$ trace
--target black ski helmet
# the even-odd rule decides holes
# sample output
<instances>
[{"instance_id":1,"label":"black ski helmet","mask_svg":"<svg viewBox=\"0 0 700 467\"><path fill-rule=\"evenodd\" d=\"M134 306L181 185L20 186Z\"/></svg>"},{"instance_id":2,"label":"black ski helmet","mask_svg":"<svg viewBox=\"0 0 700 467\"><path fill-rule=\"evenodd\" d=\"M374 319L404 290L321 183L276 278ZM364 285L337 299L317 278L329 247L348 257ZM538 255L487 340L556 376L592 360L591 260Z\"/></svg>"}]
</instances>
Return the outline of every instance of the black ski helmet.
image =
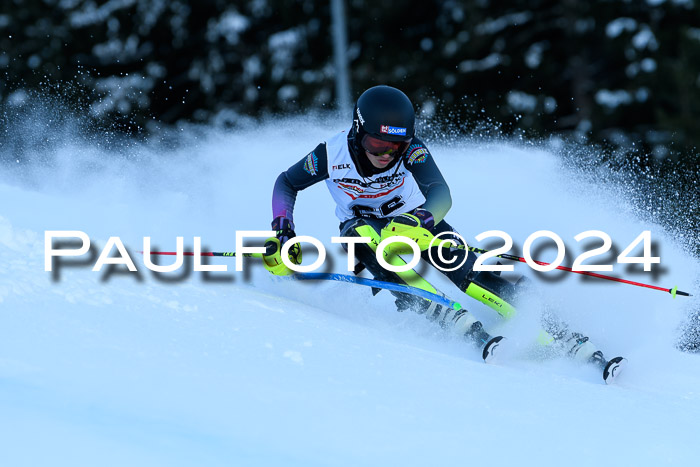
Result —
<instances>
[{"instance_id":1,"label":"black ski helmet","mask_svg":"<svg viewBox=\"0 0 700 467\"><path fill-rule=\"evenodd\" d=\"M351 152L356 158L365 151L362 146L363 139L367 134L382 141L402 143L400 154L403 155L415 134L415 114L413 106L409 98L401 90L385 85L379 85L366 90L357 101L353 113L353 126L348 136L348 140Z\"/></svg>"}]
</instances>

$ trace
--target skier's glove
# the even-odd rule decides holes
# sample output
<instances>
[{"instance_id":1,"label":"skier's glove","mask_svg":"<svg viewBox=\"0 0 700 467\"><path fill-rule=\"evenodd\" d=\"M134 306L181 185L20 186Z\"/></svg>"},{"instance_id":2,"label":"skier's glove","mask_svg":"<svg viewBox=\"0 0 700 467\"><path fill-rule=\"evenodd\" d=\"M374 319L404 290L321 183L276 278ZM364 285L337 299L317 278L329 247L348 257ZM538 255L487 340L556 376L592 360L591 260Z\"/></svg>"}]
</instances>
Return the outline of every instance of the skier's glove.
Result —
<instances>
[{"instance_id":1,"label":"skier's glove","mask_svg":"<svg viewBox=\"0 0 700 467\"><path fill-rule=\"evenodd\" d=\"M281 216L274 219L271 225L273 230L276 232L276 236L268 239L265 244L267 250L263 256L263 262L267 270L276 275L286 275L291 274L295 271L290 270L283 262L281 255L281 248L290 239L296 237L294 230L294 225L292 221L285 217ZM302 260L302 256L300 244L296 243L289 248L288 255L290 262L297 265L301 264Z\"/></svg>"},{"instance_id":2,"label":"skier's glove","mask_svg":"<svg viewBox=\"0 0 700 467\"><path fill-rule=\"evenodd\" d=\"M434 226L434 218L431 212L425 209L419 208L413 211L414 216L418 218L421 223L421 227L422 227L428 230L432 230Z\"/></svg>"},{"instance_id":3,"label":"skier's glove","mask_svg":"<svg viewBox=\"0 0 700 467\"><path fill-rule=\"evenodd\" d=\"M294 231L294 226L293 221L286 217L282 216L278 216L272 221L271 226L272 230L276 231L276 236L279 240L282 245L291 238L294 238L296 235Z\"/></svg>"}]
</instances>

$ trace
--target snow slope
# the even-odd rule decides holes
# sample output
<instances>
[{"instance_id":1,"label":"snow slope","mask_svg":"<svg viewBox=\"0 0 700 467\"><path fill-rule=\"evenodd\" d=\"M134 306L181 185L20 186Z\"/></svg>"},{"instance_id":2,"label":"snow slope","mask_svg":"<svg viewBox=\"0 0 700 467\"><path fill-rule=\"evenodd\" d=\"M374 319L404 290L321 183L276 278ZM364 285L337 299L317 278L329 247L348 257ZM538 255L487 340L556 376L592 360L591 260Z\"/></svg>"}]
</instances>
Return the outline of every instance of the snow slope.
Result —
<instances>
[{"instance_id":1,"label":"snow slope","mask_svg":"<svg viewBox=\"0 0 700 467\"><path fill-rule=\"evenodd\" d=\"M604 386L597 371L560 358L538 360L528 351L537 326L537 307L525 307L513 321L505 324L436 275L428 274L453 298L461 301L493 331L508 336L510 347L497 365L484 365L475 349L444 334L418 315L396 313L387 292L372 298L369 289L336 283L293 283L273 280L260 266L248 261L244 272L235 272L232 259L218 258L211 263L228 265L228 272L155 274L147 270L138 256L145 235L161 250L174 250L177 235L191 248L194 236L201 236L205 250L233 251L235 231L268 229L270 195L275 176L343 126L340 122L313 123L300 133L298 120L274 120L260 127L232 132L187 130L183 146L168 150L154 143L135 144L120 156L95 142L64 134L37 161L5 166L0 181L0 446L2 465L419 465L498 463L534 465L694 465L700 452L694 432L700 415L700 358L674 349L680 327L691 306L697 306L699 265L657 226L638 222L623 199L562 169L555 155L526 145L488 144L466 140L434 141L430 146L452 189L454 205L447 219L474 245L477 233L497 229L509 233L520 248L529 234L546 228L562 237L571 253L567 265L582 250L572 237L592 228L609 233L619 253L643 230L650 229L663 263L648 274L615 265L615 274L634 280L691 291L696 297L674 299L661 292L561 273L535 274L522 265L515 268L539 281L547 301L575 328L587 333L608 356L625 355L630 364L616 386ZM346 259L329 239L338 232L332 201L320 184L300 193L295 217L297 232L323 239L332 257L329 270L343 272ZM45 230L80 230L90 235L94 256L67 261L55 274L43 271ZM134 257L139 273L128 273L124 267L91 272L96 256L111 236L119 236ZM554 259L553 248L538 249L539 259Z\"/></svg>"}]
</instances>

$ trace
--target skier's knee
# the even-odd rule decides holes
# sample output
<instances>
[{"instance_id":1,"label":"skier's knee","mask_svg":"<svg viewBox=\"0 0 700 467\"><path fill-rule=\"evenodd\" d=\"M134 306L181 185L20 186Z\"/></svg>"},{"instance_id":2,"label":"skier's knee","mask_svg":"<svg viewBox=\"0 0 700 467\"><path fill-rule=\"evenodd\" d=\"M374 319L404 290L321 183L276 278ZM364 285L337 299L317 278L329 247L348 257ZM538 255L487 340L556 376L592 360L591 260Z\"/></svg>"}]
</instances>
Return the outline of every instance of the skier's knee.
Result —
<instances>
[{"instance_id":1,"label":"skier's knee","mask_svg":"<svg viewBox=\"0 0 700 467\"><path fill-rule=\"evenodd\" d=\"M350 238L367 237L371 239L369 243L355 243L355 254L359 261L367 265L367 262L377 262L374 258L375 253L371 243L377 241L379 235L374 227L361 218L357 218L349 221L341 226L341 236ZM342 243L343 248L348 251L347 243Z\"/></svg>"},{"instance_id":2,"label":"skier's knee","mask_svg":"<svg viewBox=\"0 0 700 467\"><path fill-rule=\"evenodd\" d=\"M381 266L376 257L376 246L379 242L379 235L373 225L361 218L357 218L349 221L341 226L341 235L345 237L357 238L358 237L367 237L371 240L367 243L354 243L354 255L358 262L372 274L375 279L397 283L405 283L398 274ZM392 292L395 296L400 297L406 295L399 292ZM347 244L343 244L344 248L348 251ZM360 270L356 266L356 274ZM407 301L413 303L412 299Z\"/></svg>"},{"instance_id":3,"label":"skier's knee","mask_svg":"<svg viewBox=\"0 0 700 467\"><path fill-rule=\"evenodd\" d=\"M364 218L354 218L342 224L340 229L342 237L357 237L362 236L357 230L369 225Z\"/></svg>"}]
</instances>

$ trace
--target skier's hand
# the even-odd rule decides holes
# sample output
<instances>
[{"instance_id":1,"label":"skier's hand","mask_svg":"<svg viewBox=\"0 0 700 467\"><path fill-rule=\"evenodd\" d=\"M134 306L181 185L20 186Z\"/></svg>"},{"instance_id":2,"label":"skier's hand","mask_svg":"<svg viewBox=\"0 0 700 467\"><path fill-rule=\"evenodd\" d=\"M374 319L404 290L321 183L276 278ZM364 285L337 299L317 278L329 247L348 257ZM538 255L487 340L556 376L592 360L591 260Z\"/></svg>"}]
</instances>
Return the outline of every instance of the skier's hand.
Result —
<instances>
[{"instance_id":1,"label":"skier's hand","mask_svg":"<svg viewBox=\"0 0 700 467\"><path fill-rule=\"evenodd\" d=\"M294 224L290 219L281 216L274 219L271 225L273 230L275 230L275 237L270 237L265 244L266 251L262 257L264 266L270 273L281 276L293 274L295 272L287 266L282 259L281 251L284 244L292 238L296 237L294 230ZM290 263L298 265L301 264L301 251L300 246L298 243L291 246L288 251L288 257Z\"/></svg>"},{"instance_id":2,"label":"skier's hand","mask_svg":"<svg viewBox=\"0 0 700 467\"><path fill-rule=\"evenodd\" d=\"M272 230L276 231L276 236L280 241L282 245L291 238L294 238L296 235L294 231L294 226L293 221L286 217L278 216L272 221L271 226Z\"/></svg>"},{"instance_id":3,"label":"skier's hand","mask_svg":"<svg viewBox=\"0 0 700 467\"><path fill-rule=\"evenodd\" d=\"M431 212L425 209L419 208L413 211L414 216L418 218L421 223L421 227L422 227L428 230L432 230L434 226L434 218Z\"/></svg>"},{"instance_id":4,"label":"skier's hand","mask_svg":"<svg viewBox=\"0 0 700 467\"><path fill-rule=\"evenodd\" d=\"M281 216L279 216L272 221L271 227L276 233L276 237L279 241L279 249L290 239L296 237L296 233L294 231L294 225L291 219ZM297 264L301 264L302 260L301 248L299 243L296 243L289 248L289 258L292 263Z\"/></svg>"}]
</instances>

